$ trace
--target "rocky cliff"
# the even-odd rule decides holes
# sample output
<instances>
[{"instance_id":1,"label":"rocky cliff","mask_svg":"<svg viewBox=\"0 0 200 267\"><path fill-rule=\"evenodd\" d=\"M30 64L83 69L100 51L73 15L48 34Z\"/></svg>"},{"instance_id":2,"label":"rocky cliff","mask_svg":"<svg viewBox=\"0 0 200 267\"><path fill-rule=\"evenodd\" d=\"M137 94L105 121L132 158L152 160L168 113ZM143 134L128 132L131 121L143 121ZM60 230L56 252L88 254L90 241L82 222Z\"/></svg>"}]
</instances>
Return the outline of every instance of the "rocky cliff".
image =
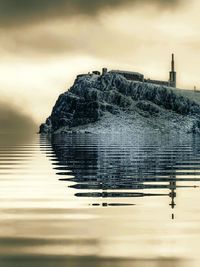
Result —
<instances>
[{"instance_id":1,"label":"rocky cliff","mask_svg":"<svg viewBox=\"0 0 200 267\"><path fill-rule=\"evenodd\" d=\"M45 123L40 126L40 133L71 132L89 132L93 133L104 132L115 132L128 131L132 132L151 131L162 131L167 132L171 131L192 132L199 132L200 124L200 105L193 101L176 93L172 88L140 82L129 81L120 75L108 73L104 75L87 75L77 78L70 90L60 95L54 107L50 116Z\"/></svg>"}]
</instances>

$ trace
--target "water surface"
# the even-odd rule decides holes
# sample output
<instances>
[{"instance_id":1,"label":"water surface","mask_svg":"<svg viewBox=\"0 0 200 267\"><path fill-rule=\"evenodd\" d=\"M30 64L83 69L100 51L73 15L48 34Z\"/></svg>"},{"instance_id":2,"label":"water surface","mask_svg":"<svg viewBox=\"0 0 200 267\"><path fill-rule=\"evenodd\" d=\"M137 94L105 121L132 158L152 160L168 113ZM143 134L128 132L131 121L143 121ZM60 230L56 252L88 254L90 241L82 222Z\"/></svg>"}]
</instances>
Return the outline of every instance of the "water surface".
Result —
<instances>
[{"instance_id":1,"label":"water surface","mask_svg":"<svg viewBox=\"0 0 200 267\"><path fill-rule=\"evenodd\" d=\"M197 135L188 137L163 135L159 136L103 135L89 135L84 134L50 137L34 135L26 138L16 139L13 134L6 137L2 133L0 144L0 242L0 266L107 266L127 267L132 266L199 266L200 260L199 252L200 242L200 189L200 139Z\"/></svg>"}]
</instances>

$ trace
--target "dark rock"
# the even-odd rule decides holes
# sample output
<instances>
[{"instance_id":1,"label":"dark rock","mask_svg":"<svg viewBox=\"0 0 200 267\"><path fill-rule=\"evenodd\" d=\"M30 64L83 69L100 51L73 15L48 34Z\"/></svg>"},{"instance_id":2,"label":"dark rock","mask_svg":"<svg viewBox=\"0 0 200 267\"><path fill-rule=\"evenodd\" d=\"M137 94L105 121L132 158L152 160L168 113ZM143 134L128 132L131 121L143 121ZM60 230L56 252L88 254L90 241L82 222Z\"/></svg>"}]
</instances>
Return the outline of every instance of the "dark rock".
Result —
<instances>
[{"instance_id":1,"label":"dark rock","mask_svg":"<svg viewBox=\"0 0 200 267\"><path fill-rule=\"evenodd\" d=\"M60 95L53 109L50 117L40 127L40 133L52 133L63 128L68 131L74 127L76 127L93 123L100 121L106 114L116 115L123 111L133 114L138 113L142 116L151 118L152 117L160 116L160 113L167 114L169 111L182 116L196 116L199 120L200 114L200 107L197 103L192 101L185 97L177 95L172 89L168 87L139 82L129 81L120 75L108 73L102 76L92 75L79 76L70 90ZM195 129L199 127L198 125L192 127Z\"/></svg>"},{"instance_id":2,"label":"dark rock","mask_svg":"<svg viewBox=\"0 0 200 267\"><path fill-rule=\"evenodd\" d=\"M150 102L144 101L140 101L136 104L136 108L137 107L142 110L149 113L149 115L157 115L160 111L160 109L154 104Z\"/></svg>"}]
</instances>

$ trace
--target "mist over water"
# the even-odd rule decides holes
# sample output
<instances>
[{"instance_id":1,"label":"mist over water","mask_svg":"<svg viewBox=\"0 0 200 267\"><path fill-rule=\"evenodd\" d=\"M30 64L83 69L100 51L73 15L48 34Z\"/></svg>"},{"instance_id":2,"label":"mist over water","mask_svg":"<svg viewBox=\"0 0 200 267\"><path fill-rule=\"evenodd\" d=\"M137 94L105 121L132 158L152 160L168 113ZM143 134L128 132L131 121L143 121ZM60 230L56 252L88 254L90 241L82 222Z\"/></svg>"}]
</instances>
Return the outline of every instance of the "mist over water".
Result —
<instances>
[{"instance_id":1,"label":"mist over water","mask_svg":"<svg viewBox=\"0 0 200 267\"><path fill-rule=\"evenodd\" d=\"M1 133L0 154L0 211L1 215L0 224L0 266L21 266L113 266L126 267L133 266L199 266L200 225L199 227L200 212L198 203L200 199L199 189L200 173L200 140L198 136L163 136L100 135L81 134L73 135L60 135L52 137L33 135L14 143L10 141L3 142L5 135Z\"/></svg>"},{"instance_id":2,"label":"mist over water","mask_svg":"<svg viewBox=\"0 0 200 267\"><path fill-rule=\"evenodd\" d=\"M33 138L33 133L37 131L37 127L35 122L33 118L28 114L27 114L21 109L11 102L5 102L0 101L0 146L3 145L14 145L22 143L27 142Z\"/></svg>"}]
</instances>

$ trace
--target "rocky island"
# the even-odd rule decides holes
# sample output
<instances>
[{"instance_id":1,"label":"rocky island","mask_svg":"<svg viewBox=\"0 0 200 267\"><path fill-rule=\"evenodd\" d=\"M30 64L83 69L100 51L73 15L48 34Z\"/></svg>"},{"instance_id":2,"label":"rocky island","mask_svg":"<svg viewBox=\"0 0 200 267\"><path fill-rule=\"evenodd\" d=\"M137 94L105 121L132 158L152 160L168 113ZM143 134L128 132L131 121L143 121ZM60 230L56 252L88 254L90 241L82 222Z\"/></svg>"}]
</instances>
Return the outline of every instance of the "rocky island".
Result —
<instances>
[{"instance_id":1,"label":"rocky island","mask_svg":"<svg viewBox=\"0 0 200 267\"><path fill-rule=\"evenodd\" d=\"M87 133L130 132L134 133L149 132L165 132L200 133L200 104L183 95L179 94L179 90L166 85L149 83L144 81L132 81L127 79L118 73L111 72L107 72L102 74L95 73L77 76L73 86L66 92L60 95L55 105L49 118L40 127L40 133L50 134L55 133L69 133L82 132Z\"/></svg>"}]
</instances>

